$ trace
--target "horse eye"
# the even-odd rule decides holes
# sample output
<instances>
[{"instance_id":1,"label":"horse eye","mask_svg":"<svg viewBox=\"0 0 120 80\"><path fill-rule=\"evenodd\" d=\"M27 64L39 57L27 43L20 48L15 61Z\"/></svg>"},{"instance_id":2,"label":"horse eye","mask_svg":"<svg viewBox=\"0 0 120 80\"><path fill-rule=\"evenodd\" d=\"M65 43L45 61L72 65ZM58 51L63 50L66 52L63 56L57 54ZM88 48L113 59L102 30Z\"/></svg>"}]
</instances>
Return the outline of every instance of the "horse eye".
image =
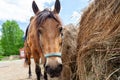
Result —
<instances>
[{"instance_id":1,"label":"horse eye","mask_svg":"<svg viewBox=\"0 0 120 80\"><path fill-rule=\"evenodd\" d=\"M42 33L40 29L38 29L38 33L42 34L40 33Z\"/></svg>"},{"instance_id":2,"label":"horse eye","mask_svg":"<svg viewBox=\"0 0 120 80\"><path fill-rule=\"evenodd\" d=\"M41 27L39 28L38 29L38 33L41 34L43 33L43 28Z\"/></svg>"},{"instance_id":3,"label":"horse eye","mask_svg":"<svg viewBox=\"0 0 120 80\"><path fill-rule=\"evenodd\" d=\"M61 33L61 36L63 36L63 33Z\"/></svg>"},{"instance_id":4,"label":"horse eye","mask_svg":"<svg viewBox=\"0 0 120 80\"><path fill-rule=\"evenodd\" d=\"M60 34L62 32L63 28L61 26L59 29Z\"/></svg>"}]
</instances>

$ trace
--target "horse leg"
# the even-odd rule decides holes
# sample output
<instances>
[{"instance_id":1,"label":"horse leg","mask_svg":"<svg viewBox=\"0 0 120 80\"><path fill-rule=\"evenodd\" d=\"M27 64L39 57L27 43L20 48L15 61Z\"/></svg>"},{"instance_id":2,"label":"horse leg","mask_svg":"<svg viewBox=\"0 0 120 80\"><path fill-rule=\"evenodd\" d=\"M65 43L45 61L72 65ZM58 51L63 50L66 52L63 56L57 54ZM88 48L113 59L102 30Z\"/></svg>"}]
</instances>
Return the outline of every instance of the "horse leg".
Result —
<instances>
[{"instance_id":1,"label":"horse leg","mask_svg":"<svg viewBox=\"0 0 120 80\"><path fill-rule=\"evenodd\" d=\"M29 56L28 61L29 68L28 75L29 73L29 77L30 79L32 75L31 72L31 62L30 57L31 59L31 54L29 54L28 58Z\"/></svg>"},{"instance_id":2,"label":"horse leg","mask_svg":"<svg viewBox=\"0 0 120 80\"><path fill-rule=\"evenodd\" d=\"M35 70L37 78L37 80L40 80L41 75L42 77L41 69L39 65L39 61L40 57L36 54L38 53L34 54L33 55L36 66L35 64Z\"/></svg>"},{"instance_id":3,"label":"horse leg","mask_svg":"<svg viewBox=\"0 0 120 80\"><path fill-rule=\"evenodd\" d=\"M25 58L25 65L29 65L29 72L28 70L29 77L27 78L31 78L32 74L31 73L31 64L30 57L31 59L31 54L29 52L28 56L26 53Z\"/></svg>"},{"instance_id":4,"label":"horse leg","mask_svg":"<svg viewBox=\"0 0 120 80\"><path fill-rule=\"evenodd\" d=\"M45 70L44 72L44 79L47 80L48 80L47 74Z\"/></svg>"},{"instance_id":5,"label":"horse leg","mask_svg":"<svg viewBox=\"0 0 120 80\"><path fill-rule=\"evenodd\" d=\"M40 68L38 63L36 63L36 66L35 71L37 76L37 80L40 80L41 72L41 68Z\"/></svg>"},{"instance_id":6,"label":"horse leg","mask_svg":"<svg viewBox=\"0 0 120 80\"><path fill-rule=\"evenodd\" d=\"M31 72L31 65L29 63L29 73L28 71L29 75L29 77L30 79L32 75Z\"/></svg>"},{"instance_id":7,"label":"horse leg","mask_svg":"<svg viewBox=\"0 0 120 80\"><path fill-rule=\"evenodd\" d=\"M44 66L44 79L47 80L48 80L47 74L45 70L45 63Z\"/></svg>"}]
</instances>

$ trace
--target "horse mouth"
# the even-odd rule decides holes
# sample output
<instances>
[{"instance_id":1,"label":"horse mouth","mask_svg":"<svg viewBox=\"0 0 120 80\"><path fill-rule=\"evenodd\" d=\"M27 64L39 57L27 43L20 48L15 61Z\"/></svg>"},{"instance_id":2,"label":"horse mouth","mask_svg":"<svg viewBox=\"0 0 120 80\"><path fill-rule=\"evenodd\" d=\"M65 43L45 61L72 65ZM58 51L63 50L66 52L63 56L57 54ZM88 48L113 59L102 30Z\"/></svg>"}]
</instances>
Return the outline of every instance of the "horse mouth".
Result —
<instances>
[{"instance_id":1,"label":"horse mouth","mask_svg":"<svg viewBox=\"0 0 120 80\"><path fill-rule=\"evenodd\" d=\"M52 78L61 76L62 69L62 65L61 64L59 65L55 68L52 67L52 69L50 66L46 66L45 69L47 74Z\"/></svg>"},{"instance_id":2,"label":"horse mouth","mask_svg":"<svg viewBox=\"0 0 120 80\"><path fill-rule=\"evenodd\" d=\"M59 77L61 74L60 73L57 73L53 74L49 74L51 78Z\"/></svg>"}]
</instances>

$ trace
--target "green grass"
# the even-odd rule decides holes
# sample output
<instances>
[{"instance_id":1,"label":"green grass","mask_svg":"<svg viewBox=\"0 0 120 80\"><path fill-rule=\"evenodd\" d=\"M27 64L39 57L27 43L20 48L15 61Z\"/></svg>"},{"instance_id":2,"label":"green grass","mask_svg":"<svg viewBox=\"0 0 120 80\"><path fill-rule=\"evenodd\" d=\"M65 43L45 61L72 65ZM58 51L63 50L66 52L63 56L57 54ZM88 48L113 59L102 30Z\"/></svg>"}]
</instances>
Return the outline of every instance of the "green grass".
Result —
<instances>
[{"instance_id":1,"label":"green grass","mask_svg":"<svg viewBox=\"0 0 120 80\"><path fill-rule=\"evenodd\" d=\"M3 58L6 56L1 56L0 54L0 62L2 59Z\"/></svg>"}]
</instances>

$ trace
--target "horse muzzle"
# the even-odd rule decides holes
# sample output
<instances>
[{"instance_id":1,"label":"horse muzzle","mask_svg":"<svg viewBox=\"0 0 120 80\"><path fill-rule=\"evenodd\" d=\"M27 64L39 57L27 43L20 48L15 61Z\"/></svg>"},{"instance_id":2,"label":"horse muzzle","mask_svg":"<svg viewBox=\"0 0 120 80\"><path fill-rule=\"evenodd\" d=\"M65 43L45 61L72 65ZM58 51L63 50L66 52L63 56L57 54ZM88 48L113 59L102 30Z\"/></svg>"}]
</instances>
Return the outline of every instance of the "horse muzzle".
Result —
<instances>
[{"instance_id":1,"label":"horse muzzle","mask_svg":"<svg viewBox=\"0 0 120 80\"><path fill-rule=\"evenodd\" d=\"M55 77L59 77L61 74L63 67L61 57L61 53L48 53L50 54L46 54L45 57L46 59L45 70L47 73L47 75L48 73L51 78Z\"/></svg>"},{"instance_id":2,"label":"horse muzzle","mask_svg":"<svg viewBox=\"0 0 120 80\"><path fill-rule=\"evenodd\" d=\"M50 66L46 66L45 68L47 73L49 74L51 78L55 77L59 77L61 75L62 69L63 68L62 64L58 64L60 65L56 65L58 66L54 68Z\"/></svg>"}]
</instances>

